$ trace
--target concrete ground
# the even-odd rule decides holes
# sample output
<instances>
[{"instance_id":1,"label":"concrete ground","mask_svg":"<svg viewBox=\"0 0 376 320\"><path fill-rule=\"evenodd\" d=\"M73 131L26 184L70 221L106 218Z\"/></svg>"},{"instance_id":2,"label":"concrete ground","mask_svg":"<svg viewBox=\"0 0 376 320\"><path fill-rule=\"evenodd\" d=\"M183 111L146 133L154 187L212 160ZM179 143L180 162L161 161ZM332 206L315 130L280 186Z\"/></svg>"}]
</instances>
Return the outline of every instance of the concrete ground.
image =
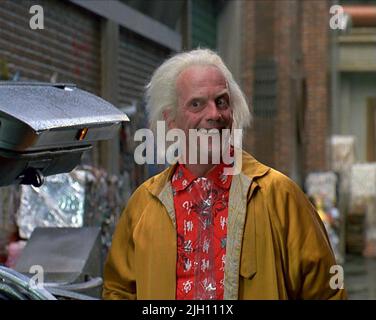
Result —
<instances>
[{"instance_id":1,"label":"concrete ground","mask_svg":"<svg viewBox=\"0 0 376 320\"><path fill-rule=\"evenodd\" d=\"M346 260L344 264L344 271L345 275L344 280L345 287L347 291L350 300L376 300L376 258L365 258L359 255L347 255Z\"/></svg>"}]
</instances>

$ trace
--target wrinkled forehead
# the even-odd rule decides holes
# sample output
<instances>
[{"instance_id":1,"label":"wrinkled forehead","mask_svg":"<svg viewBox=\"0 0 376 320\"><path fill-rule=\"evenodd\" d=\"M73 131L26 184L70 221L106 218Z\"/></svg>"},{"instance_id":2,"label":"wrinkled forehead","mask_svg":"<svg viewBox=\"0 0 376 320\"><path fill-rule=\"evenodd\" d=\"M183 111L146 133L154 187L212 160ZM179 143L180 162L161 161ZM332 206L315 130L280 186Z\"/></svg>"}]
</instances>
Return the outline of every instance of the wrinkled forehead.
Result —
<instances>
[{"instance_id":1,"label":"wrinkled forehead","mask_svg":"<svg viewBox=\"0 0 376 320\"><path fill-rule=\"evenodd\" d=\"M215 66L211 65L193 65L183 70L178 76L176 80L176 87L178 94L185 90L189 89L193 90L195 89L199 89L208 85L214 85L228 90L228 84L225 77L220 69Z\"/></svg>"}]
</instances>

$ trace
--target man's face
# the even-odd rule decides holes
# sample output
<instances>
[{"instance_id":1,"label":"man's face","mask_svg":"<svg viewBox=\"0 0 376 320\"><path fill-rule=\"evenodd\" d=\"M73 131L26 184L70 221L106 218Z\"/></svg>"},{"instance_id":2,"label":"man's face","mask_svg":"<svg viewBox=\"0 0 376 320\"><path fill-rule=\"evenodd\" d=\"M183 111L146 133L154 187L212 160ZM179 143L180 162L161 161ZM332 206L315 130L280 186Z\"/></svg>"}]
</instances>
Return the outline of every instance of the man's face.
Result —
<instances>
[{"instance_id":1,"label":"man's face","mask_svg":"<svg viewBox=\"0 0 376 320\"><path fill-rule=\"evenodd\" d=\"M182 129L188 138L189 133L189 129L216 129L220 130L225 129L231 129L232 121L232 109L230 105L230 95L225 78L219 69L213 66L199 66L192 66L184 70L178 77L176 82L176 86L178 98L178 106L175 119L170 123L170 127Z\"/></svg>"}]
</instances>

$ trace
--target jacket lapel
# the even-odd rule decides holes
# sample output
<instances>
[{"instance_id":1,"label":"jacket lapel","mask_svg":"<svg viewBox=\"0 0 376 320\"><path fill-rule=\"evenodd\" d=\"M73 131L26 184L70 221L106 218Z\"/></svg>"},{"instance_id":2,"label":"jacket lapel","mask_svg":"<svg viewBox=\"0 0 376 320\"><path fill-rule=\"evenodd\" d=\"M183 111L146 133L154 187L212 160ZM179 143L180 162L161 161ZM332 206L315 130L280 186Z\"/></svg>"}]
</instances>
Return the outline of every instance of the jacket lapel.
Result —
<instances>
[{"instance_id":1,"label":"jacket lapel","mask_svg":"<svg viewBox=\"0 0 376 320\"><path fill-rule=\"evenodd\" d=\"M158 198L162 203L165 207L170 218L175 228L176 228L176 217L174 208L174 204L172 188L171 183L172 182L168 181L162 190L157 196Z\"/></svg>"},{"instance_id":2,"label":"jacket lapel","mask_svg":"<svg viewBox=\"0 0 376 320\"><path fill-rule=\"evenodd\" d=\"M248 204L254 192L258 186L257 179L267 173L270 168L260 163L247 153L243 151L242 160L242 172L238 175L233 176L232 184L230 189L229 204L226 255L225 274L224 295L224 299L229 300L234 300L238 299L239 287L240 264L241 258L242 244L244 236L244 231L245 221L247 214ZM245 254L250 255L250 269L249 278L253 277L257 271L257 256L256 235L255 214L247 218L251 220L251 228L249 236L252 250Z\"/></svg>"},{"instance_id":3,"label":"jacket lapel","mask_svg":"<svg viewBox=\"0 0 376 320\"><path fill-rule=\"evenodd\" d=\"M252 182L250 178L242 174L233 176L230 190L229 199L228 221L227 228L226 261L225 268L224 299L229 300L234 300L238 299L239 277L240 259L242 244L247 205L247 196L249 188Z\"/></svg>"}]
</instances>

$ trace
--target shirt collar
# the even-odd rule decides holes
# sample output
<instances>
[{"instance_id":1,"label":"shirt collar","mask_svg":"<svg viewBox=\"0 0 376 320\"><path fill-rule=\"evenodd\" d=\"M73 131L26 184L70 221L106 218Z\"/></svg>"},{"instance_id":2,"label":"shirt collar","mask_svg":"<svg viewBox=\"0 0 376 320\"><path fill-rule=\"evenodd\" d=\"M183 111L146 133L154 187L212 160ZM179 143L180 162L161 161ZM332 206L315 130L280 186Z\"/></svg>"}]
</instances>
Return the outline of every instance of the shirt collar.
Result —
<instances>
[{"instance_id":1,"label":"shirt collar","mask_svg":"<svg viewBox=\"0 0 376 320\"><path fill-rule=\"evenodd\" d=\"M192 173L182 164L178 163L176 167L175 171L172 177L171 182L172 186L175 191L178 191L185 190L197 177Z\"/></svg>"},{"instance_id":2,"label":"shirt collar","mask_svg":"<svg viewBox=\"0 0 376 320\"><path fill-rule=\"evenodd\" d=\"M157 197L166 189L166 185L171 186L171 180L174 173L179 164L175 162L175 164L167 168L162 172L151 178L145 182L143 186L146 190L152 194ZM270 171L270 167L262 164L245 151L241 151L242 157L242 169L241 174L245 176L254 181L256 186L258 184L257 180L262 177Z\"/></svg>"},{"instance_id":3,"label":"shirt collar","mask_svg":"<svg viewBox=\"0 0 376 320\"><path fill-rule=\"evenodd\" d=\"M214 182L217 186L222 188L225 189L229 189L231 185L232 176L230 175L226 175L224 174L224 170L227 166L227 168L231 167L231 165L227 165L223 163L221 163L212 168L206 176L206 177Z\"/></svg>"},{"instance_id":4,"label":"shirt collar","mask_svg":"<svg viewBox=\"0 0 376 320\"><path fill-rule=\"evenodd\" d=\"M191 172L188 169L185 165L178 163L178 164L172 177L171 183L174 190L177 191L185 190L192 182L198 178ZM214 166L204 177L208 179L215 183L219 187L225 189L229 189L231 185L231 180L232 180L230 175L224 175L224 168L229 167L229 165L226 165L222 163Z\"/></svg>"}]
</instances>

